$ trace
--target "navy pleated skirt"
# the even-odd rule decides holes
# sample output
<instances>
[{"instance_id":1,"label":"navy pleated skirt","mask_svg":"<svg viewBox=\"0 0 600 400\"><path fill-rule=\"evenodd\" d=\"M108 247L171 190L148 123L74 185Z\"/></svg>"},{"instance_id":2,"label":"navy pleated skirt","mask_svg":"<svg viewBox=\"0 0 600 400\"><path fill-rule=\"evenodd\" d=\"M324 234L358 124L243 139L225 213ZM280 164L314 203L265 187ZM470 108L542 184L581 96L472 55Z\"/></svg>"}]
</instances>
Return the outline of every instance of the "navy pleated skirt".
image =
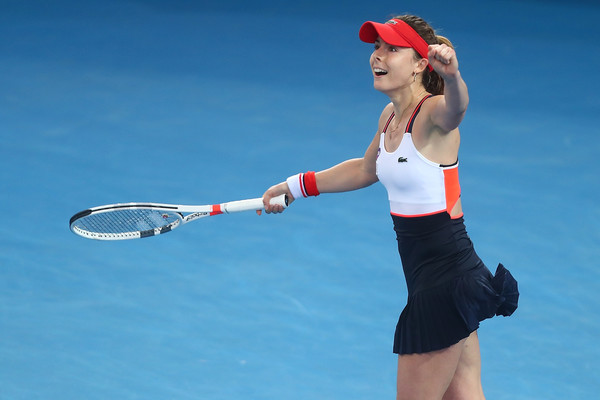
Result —
<instances>
[{"instance_id":1,"label":"navy pleated skirt","mask_svg":"<svg viewBox=\"0 0 600 400\"><path fill-rule=\"evenodd\" d=\"M442 349L457 343L468 336L479 327L480 322L495 315L511 315L517 307L519 294L516 280L503 265L499 264L494 275L490 271L476 254L465 227L463 218L451 219L446 212L426 216L406 218L392 215L398 242L398 247L407 284L408 296L407 304L401 314L396 328L393 351L398 354L424 353Z\"/></svg>"}]
</instances>

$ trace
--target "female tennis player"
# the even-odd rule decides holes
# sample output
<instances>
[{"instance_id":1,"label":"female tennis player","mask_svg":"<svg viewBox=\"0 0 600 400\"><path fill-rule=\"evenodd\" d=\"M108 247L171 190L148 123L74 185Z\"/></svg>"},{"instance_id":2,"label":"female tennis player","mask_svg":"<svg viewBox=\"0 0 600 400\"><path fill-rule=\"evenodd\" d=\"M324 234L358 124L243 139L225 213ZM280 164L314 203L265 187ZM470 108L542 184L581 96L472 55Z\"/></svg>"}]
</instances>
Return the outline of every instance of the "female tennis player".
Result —
<instances>
[{"instance_id":1,"label":"female tennis player","mask_svg":"<svg viewBox=\"0 0 600 400\"><path fill-rule=\"evenodd\" d=\"M383 109L375 136L362 158L350 159L323 171L297 174L270 188L262 196L267 213L282 213L283 207L270 205L270 199L285 193L292 200L322 193L344 192L364 188L380 180L387 190L391 213L408 290L408 300L397 324L393 349L398 354L397 399L484 399L481 381L481 363L477 331L480 321L495 315L510 315L516 309L518 298L517 282L500 263L494 276L476 254L464 224L458 176L459 125L464 117L469 101L467 86L461 76L455 51L447 39L436 35L431 26L419 17L403 14L384 23L365 22L360 29L359 36L362 41L375 44L370 60L375 89L387 95L391 102Z\"/></svg>"}]
</instances>

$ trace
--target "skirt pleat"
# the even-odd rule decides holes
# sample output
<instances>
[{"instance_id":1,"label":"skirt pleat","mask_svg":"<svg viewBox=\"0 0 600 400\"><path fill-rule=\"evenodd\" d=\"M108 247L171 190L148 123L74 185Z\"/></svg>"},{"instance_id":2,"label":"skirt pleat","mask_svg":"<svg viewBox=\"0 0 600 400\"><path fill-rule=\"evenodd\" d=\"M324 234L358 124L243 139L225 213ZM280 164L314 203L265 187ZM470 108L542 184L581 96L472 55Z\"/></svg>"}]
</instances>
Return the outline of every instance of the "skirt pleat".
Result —
<instances>
[{"instance_id":1,"label":"skirt pleat","mask_svg":"<svg viewBox=\"0 0 600 400\"><path fill-rule=\"evenodd\" d=\"M443 349L457 343L468 336L479 327L480 322L495 315L510 316L517 307L519 293L517 283L510 273L503 265L499 264L494 276L485 266L457 277L443 284L423 290L409 296L407 304L400 316L396 329L394 344L394 352L400 354L423 353Z\"/></svg>"}]
</instances>

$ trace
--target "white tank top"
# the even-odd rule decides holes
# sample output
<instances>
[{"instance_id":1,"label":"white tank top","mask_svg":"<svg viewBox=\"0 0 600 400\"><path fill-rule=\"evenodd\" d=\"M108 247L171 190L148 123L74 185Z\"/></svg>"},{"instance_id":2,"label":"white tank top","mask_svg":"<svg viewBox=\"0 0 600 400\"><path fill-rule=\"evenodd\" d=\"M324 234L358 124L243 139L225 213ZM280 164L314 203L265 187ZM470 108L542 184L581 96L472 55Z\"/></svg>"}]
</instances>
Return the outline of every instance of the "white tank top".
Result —
<instances>
[{"instance_id":1,"label":"white tank top","mask_svg":"<svg viewBox=\"0 0 600 400\"><path fill-rule=\"evenodd\" d=\"M394 152L388 152L385 148L385 133L394 116L393 112L380 136L378 155L376 163L376 172L379 179L387 190L391 213L403 217L414 217L428 215L446 211L450 213L460 196L460 188L458 176L458 161L454 164L446 166L435 163L429 160L415 148L411 133L414 121L423 103L430 95L422 99L415 109L410 118L400 144ZM452 217L457 219L463 214Z\"/></svg>"}]
</instances>

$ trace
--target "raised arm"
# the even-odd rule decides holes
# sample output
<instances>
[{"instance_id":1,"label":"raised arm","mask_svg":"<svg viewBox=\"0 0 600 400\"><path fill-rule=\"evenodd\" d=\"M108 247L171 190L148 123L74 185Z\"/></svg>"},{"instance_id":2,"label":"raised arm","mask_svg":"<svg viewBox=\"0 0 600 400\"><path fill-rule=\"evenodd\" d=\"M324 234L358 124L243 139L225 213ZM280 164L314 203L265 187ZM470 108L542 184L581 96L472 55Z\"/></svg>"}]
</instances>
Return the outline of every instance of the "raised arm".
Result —
<instances>
[{"instance_id":1,"label":"raised arm","mask_svg":"<svg viewBox=\"0 0 600 400\"><path fill-rule=\"evenodd\" d=\"M428 59L430 64L441 77L444 81L444 96L437 103L431 114L433 124L439 126L443 131L449 132L458 127L462 120L466 112L469 101L468 90L466 84L462 78L458 68L458 61L456 55L455 50L445 44L438 45L429 45Z\"/></svg>"}]
</instances>

